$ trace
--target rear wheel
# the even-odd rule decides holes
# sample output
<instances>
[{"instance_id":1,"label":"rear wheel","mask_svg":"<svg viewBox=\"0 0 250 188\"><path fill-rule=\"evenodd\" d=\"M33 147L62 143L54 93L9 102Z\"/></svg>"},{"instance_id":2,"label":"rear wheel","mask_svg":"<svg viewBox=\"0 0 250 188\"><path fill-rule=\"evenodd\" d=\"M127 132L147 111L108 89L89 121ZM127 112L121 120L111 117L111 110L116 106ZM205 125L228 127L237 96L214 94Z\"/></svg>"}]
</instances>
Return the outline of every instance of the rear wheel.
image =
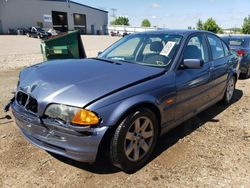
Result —
<instances>
[{"instance_id":1,"label":"rear wheel","mask_svg":"<svg viewBox=\"0 0 250 188\"><path fill-rule=\"evenodd\" d=\"M227 87L225 92L224 97L222 101L225 105L227 105L231 103L234 93L235 89L235 86L236 80L234 76L232 76L229 80L227 84Z\"/></svg>"},{"instance_id":2,"label":"rear wheel","mask_svg":"<svg viewBox=\"0 0 250 188\"><path fill-rule=\"evenodd\" d=\"M154 148L157 141L158 133L158 122L154 113L147 109L142 108L137 110L130 114L121 122L116 130L114 135L111 141L110 150L111 159L113 164L123 170L127 172L133 172L139 169L145 165L153 151Z\"/></svg>"},{"instance_id":3,"label":"rear wheel","mask_svg":"<svg viewBox=\"0 0 250 188\"><path fill-rule=\"evenodd\" d=\"M250 66L249 64L247 71L247 72L242 75L243 78L246 79L250 77Z\"/></svg>"}]
</instances>

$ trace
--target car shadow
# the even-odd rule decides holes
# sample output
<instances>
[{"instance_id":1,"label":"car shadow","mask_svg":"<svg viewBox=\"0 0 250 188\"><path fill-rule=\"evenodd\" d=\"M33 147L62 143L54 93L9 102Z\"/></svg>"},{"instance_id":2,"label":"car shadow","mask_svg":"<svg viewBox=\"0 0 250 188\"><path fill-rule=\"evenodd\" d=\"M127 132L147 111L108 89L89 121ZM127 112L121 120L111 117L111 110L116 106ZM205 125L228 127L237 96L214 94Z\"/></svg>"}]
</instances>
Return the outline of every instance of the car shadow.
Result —
<instances>
[{"instance_id":1,"label":"car shadow","mask_svg":"<svg viewBox=\"0 0 250 188\"><path fill-rule=\"evenodd\" d=\"M226 105L216 104L204 111L200 113L196 116L185 122L180 125L159 138L157 145L153 154L148 163L149 163L156 158L163 152L175 144L181 139L192 133L207 122L219 122L220 120L214 118L225 110L231 105L235 103L241 99L243 95L242 90L236 89L234 96L230 105ZM112 165L107 154L99 156L97 162L91 164L79 162L70 159L57 155L49 153L59 160L63 162L73 166L93 173L100 174L113 174L121 171Z\"/></svg>"}]
</instances>

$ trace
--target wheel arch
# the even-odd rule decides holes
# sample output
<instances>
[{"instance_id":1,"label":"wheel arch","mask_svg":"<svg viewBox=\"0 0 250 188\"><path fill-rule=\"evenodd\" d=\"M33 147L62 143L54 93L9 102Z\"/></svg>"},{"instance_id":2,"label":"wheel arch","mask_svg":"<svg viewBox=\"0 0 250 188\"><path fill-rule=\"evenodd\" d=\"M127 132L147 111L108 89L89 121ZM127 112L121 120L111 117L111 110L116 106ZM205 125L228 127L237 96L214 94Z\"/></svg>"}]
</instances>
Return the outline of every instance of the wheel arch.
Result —
<instances>
[{"instance_id":1,"label":"wheel arch","mask_svg":"<svg viewBox=\"0 0 250 188\"><path fill-rule=\"evenodd\" d=\"M110 126L108 130L107 130L100 143L98 149L97 159L99 159L107 157L102 155L107 155L107 152L109 152L110 146L111 141L114 134L116 130L119 125L123 120L123 119L131 113L137 110L138 109L142 108L151 110L155 115L158 122L158 135L160 135L161 129L161 113L159 108L153 103L149 101L142 101L144 102L140 102L133 105L122 113L113 126ZM104 151L106 152L101 152Z\"/></svg>"},{"instance_id":2,"label":"wheel arch","mask_svg":"<svg viewBox=\"0 0 250 188\"><path fill-rule=\"evenodd\" d=\"M150 110L155 114L158 124L159 130L160 132L161 118L161 114L159 108L154 104L150 102L144 101L146 102L141 102L134 105L129 108L122 114L121 115L117 122L116 122L115 126L117 127L122 120L129 114L138 109L143 108Z\"/></svg>"}]
</instances>

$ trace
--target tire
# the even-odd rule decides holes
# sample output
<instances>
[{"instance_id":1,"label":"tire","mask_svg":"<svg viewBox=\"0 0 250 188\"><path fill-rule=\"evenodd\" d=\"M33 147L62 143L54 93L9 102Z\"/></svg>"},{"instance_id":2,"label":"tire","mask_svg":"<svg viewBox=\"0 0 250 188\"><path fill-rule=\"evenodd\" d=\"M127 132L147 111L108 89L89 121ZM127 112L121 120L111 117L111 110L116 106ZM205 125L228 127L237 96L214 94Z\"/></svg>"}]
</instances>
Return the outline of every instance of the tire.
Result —
<instances>
[{"instance_id":1,"label":"tire","mask_svg":"<svg viewBox=\"0 0 250 188\"><path fill-rule=\"evenodd\" d=\"M248 79L250 76L250 66L249 64L247 72L243 74L242 75L243 80L244 79Z\"/></svg>"},{"instance_id":2,"label":"tire","mask_svg":"<svg viewBox=\"0 0 250 188\"><path fill-rule=\"evenodd\" d=\"M124 118L117 128L111 141L110 148L110 155L112 163L117 167L128 173L134 172L144 166L148 161L153 151L157 141L158 135L158 122L154 113L150 110L143 108L136 110Z\"/></svg>"},{"instance_id":3,"label":"tire","mask_svg":"<svg viewBox=\"0 0 250 188\"><path fill-rule=\"evenodd\" d=\"M227 84L227 85L224 96L222 100L222 103L225 105L229 105L231 102L234 94L236 82L236 80L234 76L232 76L229 80Z\"/></svg>"}]
</instances>

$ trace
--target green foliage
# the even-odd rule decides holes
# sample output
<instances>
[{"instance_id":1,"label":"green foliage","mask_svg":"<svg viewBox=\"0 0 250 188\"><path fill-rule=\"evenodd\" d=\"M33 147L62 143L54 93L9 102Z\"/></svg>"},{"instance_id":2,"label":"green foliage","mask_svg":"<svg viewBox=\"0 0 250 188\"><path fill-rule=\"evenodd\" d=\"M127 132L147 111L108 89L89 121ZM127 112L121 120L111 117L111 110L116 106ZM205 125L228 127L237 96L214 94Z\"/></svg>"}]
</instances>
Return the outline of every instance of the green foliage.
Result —
<instances>
[{"instance_id":1,"label":"green foliage","mask_svg":"<svg viewBox=\"0 0 250 188\"><path fill-rule=\"evenodd\" d=\"M222 31L221 27L219 27L215 20L212 18L208 18L206 22L202 23L203 22L199 19L197 23L197 29L200 30L205 30L215 33L222 33Z\"/></svg>"},{"instance_id":2,"label":"green foliage","mask_svg":"<svg viewBox=\"0 0 250 188\"><path fill-rule=\"evenodd\" d=\"M199 19L196 25L197 30L203 30L203 24L201 20Z\"/></svg>"},{"instance_id":3,"label":"green foliage","mask_svg":"<svg viewBox=\"0 0 250 188\"><path fill-rule=\"evenodd\" d=\"M250 14L249 16L244 18L244 20L242 28L242 32L245 34L250 34Z\"/></svg>"},{"instance_id":4,"label":"green foliage","mask_svg":"<svg viewBox=\"0 0 250 188\"><path fill-rule=\"evenodd\" d=\"M151 24L149 20L148 19L144 19L142 22L141 26L144 27L151 27Z\"/></svg>"},{"instance_id":5,"label":"green foliage","mask_svg":"<svg viewBox=\"0 0 250 188\"><path fill-rule=\"evenodd\" d=\"M111 25L125 25L129 26L130 24L129 23L129 19L126 17L121 16L117 17L113 22L112 20Z\"/></svg>"}]
</instances>

